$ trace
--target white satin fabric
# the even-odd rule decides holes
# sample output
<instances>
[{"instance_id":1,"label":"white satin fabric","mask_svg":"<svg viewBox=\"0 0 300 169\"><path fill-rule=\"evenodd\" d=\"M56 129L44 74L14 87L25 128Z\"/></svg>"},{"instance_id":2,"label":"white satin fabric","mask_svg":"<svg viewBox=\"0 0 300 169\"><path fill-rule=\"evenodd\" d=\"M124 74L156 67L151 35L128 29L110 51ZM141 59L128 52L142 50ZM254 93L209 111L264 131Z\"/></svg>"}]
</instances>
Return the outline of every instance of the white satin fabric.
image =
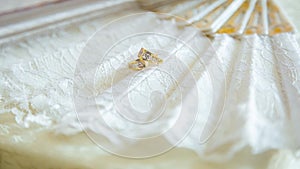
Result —
<instances>
[{"instance_id":1,"label":"white satin fabric","mask_svg":"<svg viewBox=\"0 0 300 169\"><path fill-rule=\"evenodd\" d=\"M25 1L0 1L1 5L0 9L0 13L4 13L11 12L22 9L35 6L42 4L45 4L51 2L58 1L56 0L29 0Z\"/></svg>"}]
</instances>

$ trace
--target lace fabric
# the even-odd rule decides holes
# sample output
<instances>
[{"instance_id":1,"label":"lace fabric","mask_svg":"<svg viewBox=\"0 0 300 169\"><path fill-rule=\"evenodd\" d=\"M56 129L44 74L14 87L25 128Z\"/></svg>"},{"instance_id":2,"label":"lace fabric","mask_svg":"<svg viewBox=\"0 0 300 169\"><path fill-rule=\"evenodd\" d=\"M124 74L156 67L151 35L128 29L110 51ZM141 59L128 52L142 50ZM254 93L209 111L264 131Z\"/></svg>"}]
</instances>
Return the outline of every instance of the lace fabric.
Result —
<instances>
[{"instance_id":1,"label":"lace fabric","mask_svg":"<svg viewBox=\"0 0 300 169\"><path fill-rule=\"evenodd\" d=\"M251 35L238 40L225 35L219 35L211 42L205 40L191 29L181 30L176 28L168 21L159 21L154 14L146 14L142 17L133 17L110 27L101 33L107 35L105 39L96 39L97 44L114 42L124 35L140 31L159 32L186 39L191 36L192 40L187 40L189 46L201 55L196 55L185 47L178 49L175 54L189 69L187 70L174 60L168 58L161 66L168 71L168 75L156 72L138 76L133 83L140 81L144 78L165 80L158 87L162 88L163 95L167 95L171 104L166 109L175 114L168 114L156 124L135 131L136 126L129 123L122 123L121 118L113 109L111 96L115 94L121 99L119 92L125 79L130 79L131 71L127 69L127 62L134 59L137 51L143 46L149 48L159 48L163 51L171 51L178 48L178 42L155 35L144 36L123 41L104 57L96 73L96 88L99 95L96 99L96 105L89 105L80 108L87 110L91 107L99 107L104 120L109 121L110 127L128 134L144 134L147 130L151 136L154 128L159 131L168 129L178 117L176 113L176 105L179 94L171 88L176 86L176 82L181 82L185 75L183 70L190 71L196 80L196 87L199 92L199 102L194 102L191 98L189 105L199 105L198 114L195 125L190 133L179 146L191 149L200 155L213 161L221 160L225 157L232 158L234 154L249 145L254 154L273 149L288 149L297 150L299 146L298 124L296 120L300 116L296 109L299 104L299 84L298 80L299 64L299 49L294 34L285 33L274 37ZM10 64L16 56L12 47L8 46L2 49L4 65L1 74L1 113L10 113L14 114L16 122L23 127L28 127L33 124L38 124L42 127L53 129L57 133L68 135L73 135L86 129L107 136L110 141L122 144L122 140L106 135L107 129L99 127L97 119L98 114L79 113L79 123L73 102L73 79L78 59L85 45L86 36L92 34L102 22L90 22L85 25L77 26L76 38L70 33L62 31L51 34L50 37L58 36L63 38L36 37L24 43L16 44L22 52L21 56L28 56L27 60L19 64ZM158 89L146 81L133 91L139 92L130 101L140 103L141 92ZM176 132L166 135L166 139L171 142L176 141L177 137ZM182 91L187 98L194 93L192 87ZM92 46L96 50L104 53L107 49ZM84 84L83 88L88 88L95 84ZM117 91L108 90L113 85ZM152 107L147 103L141 107ZM113 74L116 77L111 84ZM153 106L160 104L153 101ZM204 130L209 132L201 135ZM224 145L230 145L224 150ZM151 112L147 117L151 118ZM215 86L211 84L212 79ZM78 31L81 36L77 36ZM56 48L56 52L51 51ZM95 51L90 51L87 55Z\"/></svg>"}]
</instances>

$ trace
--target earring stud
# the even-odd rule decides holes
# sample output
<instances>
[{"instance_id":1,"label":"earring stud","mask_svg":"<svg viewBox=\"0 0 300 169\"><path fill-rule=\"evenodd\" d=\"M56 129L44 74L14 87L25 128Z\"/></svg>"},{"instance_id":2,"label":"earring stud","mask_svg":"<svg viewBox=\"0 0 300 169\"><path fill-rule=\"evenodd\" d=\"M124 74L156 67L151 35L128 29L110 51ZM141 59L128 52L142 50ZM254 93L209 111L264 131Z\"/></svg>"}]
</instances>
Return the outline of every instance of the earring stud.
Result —
<instances>
[{"instance_id":1,"label":"earring stud","mask_svg":"<svg viewBox=\"0 0 300 169\"><path fill-rule=\"evenodd\" d=\"M143 60L148 61L153 64L157 65L161 63L162 63L163 60L158 57L157 54L154 54L147 50L143 48L141 48L138 55L138 58Z\"/></svg>"},{"instance_id":2,"label":"earring stud","mask_svg":"<svg viewBox=\"0 0 300 169\"><path fill-rule=\"evenodd\" d=\"M141 70L145 68L147 65L148 67L148 62L140 59L136 59L136 60L129 62L129 68L133 70Z\"/></svg>"}]
</instances>

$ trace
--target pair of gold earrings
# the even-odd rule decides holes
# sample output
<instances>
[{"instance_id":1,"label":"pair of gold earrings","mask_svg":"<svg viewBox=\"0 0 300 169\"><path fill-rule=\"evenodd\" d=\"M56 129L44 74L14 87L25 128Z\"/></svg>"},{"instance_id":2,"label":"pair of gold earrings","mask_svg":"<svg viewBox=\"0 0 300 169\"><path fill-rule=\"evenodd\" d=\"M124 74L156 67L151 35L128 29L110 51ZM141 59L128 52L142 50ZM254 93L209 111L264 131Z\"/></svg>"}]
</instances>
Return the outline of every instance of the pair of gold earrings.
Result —
<instances>
[{"instance_id":1,"label":"pair of gold earrings","mask_svg":"<svg viewBox=\"0 0 300 169\"><path fill-rule=\"evenodd\" d=\"M141 48L138 54L138 59L135 60L130 62L129 64L129 68L133 70L141 70L145 68L150 65L157 65L163 62L163 60L158 57L157 54L154 54L143 48Z\"/></svg>"}]
</instances>

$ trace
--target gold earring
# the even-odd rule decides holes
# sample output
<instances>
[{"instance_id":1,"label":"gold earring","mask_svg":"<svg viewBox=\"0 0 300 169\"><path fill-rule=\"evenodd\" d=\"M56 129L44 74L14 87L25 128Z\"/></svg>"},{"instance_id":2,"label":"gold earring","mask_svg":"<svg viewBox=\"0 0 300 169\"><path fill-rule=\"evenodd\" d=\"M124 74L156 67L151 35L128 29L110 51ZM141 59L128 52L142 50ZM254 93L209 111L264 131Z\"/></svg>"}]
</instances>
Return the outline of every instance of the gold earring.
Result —
<instances>
[{"instance_id":1,"label":"gold earring","mask_svg":"<svg viewBox=\"0 0 300 169\"><path fill-rule=\"evenodd\" d=\"M157 54L154 54L147 50L143 48L141 48L138 54L138 59L135 60L130 62L129 63L128 65L130 69L135 70L141 70L148 66L150 62L151 65L152 64L157 65L163 62L163 60L158 57Z\"/></svg>"},{"instance_id":2,"label":"gold earring","mask_svg":"<svg viewBox=\"0 0 300 169\"><path fill-rule=\"evenodd\" d=\"M129 62L129 68L133 70L141 70L145 68L147 65L148 67L148 62L140 59L136 59L136 60Z\"/></svg>"}]
</instances>

